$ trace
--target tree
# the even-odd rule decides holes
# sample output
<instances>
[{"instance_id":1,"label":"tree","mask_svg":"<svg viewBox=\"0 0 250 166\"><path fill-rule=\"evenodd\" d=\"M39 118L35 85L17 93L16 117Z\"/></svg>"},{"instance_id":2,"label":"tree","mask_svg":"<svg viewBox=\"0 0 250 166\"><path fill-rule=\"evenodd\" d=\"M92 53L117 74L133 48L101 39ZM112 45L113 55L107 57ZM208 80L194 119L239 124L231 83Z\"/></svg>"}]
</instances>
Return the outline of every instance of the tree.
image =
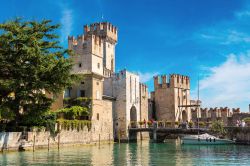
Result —
<instances>
[{"instance_id":1,"label":"tree","mask_svg":"<svg viewBox=\"0 0 250 166\"><path fill-rule=\"evenodd\" d=\"M30 113L42 114L44 112L49 109L54 99L47 97L44 93L45 91L51 94L59 94L67 87L71 86L73 82L77 79L77 76L70 74L72 66L72 61L66 56L72 53L68 50L62 48L59 44L59 37L54 31L59 28L59 25L52 25L51 20L35 21L25 21L22 19L17 18L17 19L0 24L0 109L3 110L7 109L14 112L16 123L20 121L21 116ZM22 115L19 110L24 110Z\"/></svg>"},{"instance_id":2,"label":"tree","mask_svg":"<svg viewBox=\"0 0 250 166\"><path fill-rule=\"evenodd\" d=\"M215 121L212 123L211 130L214 134L219 134L217 135L224 136L226 134L226 130L224 128L224 124L220 121Z\"/></svg>"}]
</instances>

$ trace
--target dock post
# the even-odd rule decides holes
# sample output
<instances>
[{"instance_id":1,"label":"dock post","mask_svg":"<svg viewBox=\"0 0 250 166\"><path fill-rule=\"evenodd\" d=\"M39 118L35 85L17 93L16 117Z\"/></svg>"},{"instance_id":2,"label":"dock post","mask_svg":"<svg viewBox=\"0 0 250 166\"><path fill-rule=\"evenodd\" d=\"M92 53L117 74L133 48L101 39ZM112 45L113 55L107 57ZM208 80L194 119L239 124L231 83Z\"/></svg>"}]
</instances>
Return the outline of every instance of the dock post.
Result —
<instances>
[{"instance_id":1,"label":"dock post","mask_svg":"<svg viewBox=\"0 0 250 166\"><path fill-rule=\"evenodd\" d=\"M60 148L60 133L58 136L58 151Z\"/></svg>"},{"instance_id":2,"label":"dock post","mask_svg":"<svg viewBox=\"0 0 250 166\"><path fill-rule=\"evenodd\" d=\"M153 131L153 138L154 142L157 142L157 133L155 128Z\"/></svg>"},{"instance_id":3,"label":"dock post","mask_svg":"<svg viewBox=\"0 0 250 166\"><path fill-rule=\"evenodd\" d=\"M33 153L35 150L35 134L33 137Z\"/></svg>"},{"instance_id":4,"label":"dock post","mask_svg":"<svg viewBox=\"0 0 250 166\"><path fill-rule=\"evenodd\" d=\"M48 152L50 148L50 138L48 136Z\"/></svg>"}]
</instances>

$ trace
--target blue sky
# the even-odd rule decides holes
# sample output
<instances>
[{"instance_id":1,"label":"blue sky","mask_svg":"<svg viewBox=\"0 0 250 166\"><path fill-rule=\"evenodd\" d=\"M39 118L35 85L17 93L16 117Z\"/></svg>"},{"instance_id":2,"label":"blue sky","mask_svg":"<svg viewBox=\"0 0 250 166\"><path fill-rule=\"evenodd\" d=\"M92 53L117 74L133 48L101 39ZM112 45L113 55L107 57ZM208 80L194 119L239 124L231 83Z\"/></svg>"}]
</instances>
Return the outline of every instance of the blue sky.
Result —
<instances>
[{"instance_id":1,"label":"blue sky","mask_svg":"<svg viewBox=\"0 0 250 166\"><path fill-rule=\"evenodd\" d=\"M0 22L19 16L29 19L50 19L57 23L61 23L62 27L60 31L62 45L67 47L67 36L81 34L83 29L83 25L94 22L107 21L111 22L119 28L119 39L116 49L116 70L125 69L139 73L142 81L148 84L150 90L153 90L152 77L157 74L164 74L177 73L187 75L191 77L191 85L192 97L196 99L197 79L199 74L200 80L200 92L204 107L240 107L242 111L248 111L248 106L250 99L250 3L243 0L143 0L52 0L10 0L6 1L2 0L0 8Z\"/></svg>"}]
</instances>

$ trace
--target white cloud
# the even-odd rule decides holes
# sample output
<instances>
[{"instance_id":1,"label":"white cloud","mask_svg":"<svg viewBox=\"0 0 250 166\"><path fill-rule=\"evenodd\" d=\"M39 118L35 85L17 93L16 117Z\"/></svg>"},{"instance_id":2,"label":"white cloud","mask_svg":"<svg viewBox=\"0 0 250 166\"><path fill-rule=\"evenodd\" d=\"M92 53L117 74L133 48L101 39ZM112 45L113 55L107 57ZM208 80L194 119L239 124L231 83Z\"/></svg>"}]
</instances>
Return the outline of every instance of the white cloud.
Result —
<instances>
[{"instance_id":1,"label":"white cloud","mask_svg":"<svg viewBox=\"0 0 250 166\"><path fill-rule=\"evenodd\" d=\"M245 10L245 11L236 12L235 14L237 18L238 17L240 19L245 17L249 17L250 15L250 11L249 10Z\"/></svg>"},{"instance_id":2,"label":"white cloud","mask_svg":"<svg viewBox=\"0 0 250 166\"><path fill-rule=\"evenodd\" d=\"M248 105L250 102L250 52L244 54L238 55L230 54L227 58L225 62L217 66L209 68L208 73L200 82L200 91L201 97L203 104L203 106L208 107L214 107L227 106L232 108L240 107L242 111L248 111Z\"/></svg>"},{"instance_id":3,"label":"white cloud","mask_svg":"<svg viewBox=\"0 0 250 166\"><path fill-rule=\"evenodd\" d=\"M138 74L140 78L140 82L145 83L151 80L153 80L153 76L160 74L157 72L149 72L141 73L143 72L138 72Z\"/></svg>"},{"instance_id":4,"label":"white cloud","mask_svg":"<svg viewBox=\"0 0 250 166\"><path fill-rule=\"evenodd\" d=\"M250 35L246 33L241 32L234 30L232 30L228 29L223 31L219 30L215 32L211 31L213 32L202 33L200 34L200 38L205 39L207 41L209 41L223 45L237 44L242 43L250 43Z\"/></svg>"},{"instance_id":5,"label":"white cloud","mask_svg":"<svg viewBox=\"0 0 250 166\"><path fill-rule=\"evenodd\" d=\"M60 19L61 27L62 25L61 32L61 42L63 42L67 40L68 35L70 35L72 30L73 22L73 14L72 10L69 9L65 7L63 7L62 14L62 18Z\"/></svg>"}]
</instances>

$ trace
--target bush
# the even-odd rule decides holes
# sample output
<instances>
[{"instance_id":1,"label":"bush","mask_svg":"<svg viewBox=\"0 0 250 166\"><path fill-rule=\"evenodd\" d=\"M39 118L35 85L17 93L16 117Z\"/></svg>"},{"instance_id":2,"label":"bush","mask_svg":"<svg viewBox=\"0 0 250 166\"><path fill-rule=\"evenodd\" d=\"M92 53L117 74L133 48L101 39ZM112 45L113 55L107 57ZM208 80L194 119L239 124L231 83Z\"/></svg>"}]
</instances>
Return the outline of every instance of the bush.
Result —
<instances>
[{"instance_id":1,"label":"bush","mask_svg":"<svg viewBox=\"0 0 250 166\"><path fill-rule=\"evenodd\" d=\"M166 126L171 126L172 122L168 121L165 122Z\"/></svg>"},{"instance_id":2,"label":"bush","mask_svg":"<svg viewBox=\"0 0 250 166\"><path fill-rule=\"evenodd\" d=\"M147 122L148 126L152 126L152 122L150 121Z\"/></svg>"},{"instance_id":3,"label":"bush","mask_svg":"<svg viewBox=\"0 0 250 166\"><path fill-rule=\"evenodd\" d=\"M92 102L91 98L83 97L80 97L76 98L65 98L63 102L66 107L79 106L83 107L90 108L91 104L91 100Z\"/></svg>"},{"instance_id":4,"label":"bush","mask_svg":"<svg viewBox=\"0 0 250 166\"><path fill-rule=\"evenodd\" d=\"M199 127L205 127L206 126L205 122L199 122Z\"/></svg>"},{"instance_id":5,"label":"bush","mask_svg":"<svg viewBox=\"0 0 250 166\"><path fill-rule=\"evenodd\" d=\"M193 127L194 124L191 120L188 124L189 127Z\"/></svg>"},{"instance_id":6,"label":"bush","mask_svg":"<svg viewBox=\"0 0 250 166\"><path fill-rule=\"evenodd\" d=\"M83 130L86 125L89 131L91 127L91 121L85 120L68 120L60 119L58 120L57 121L57 122L60 126L61 124L62 129L67 130L73 130L75 129L79 131L79 130Z\"/></svg>"},{"instance_id":7,"label":"bush","mask_svg":"<svg viewBox=\"0 0 250 166\"><path fill-rule=\"evenodd\" d=\"M139 125L144 125L146 123L143 121L139 121Z\"/></svg>"},{"instance_id":8,"label":"bush","mask_svg":"<svg viewBox=\"0 0 250 166\"><path fill-rule=\"evenodd\" d=\"M226 132L224 128L224 124L223 123L219 121L214 121L216 122L213 122L211 127L211 131L217 134L224 135L226 134Z\"/></svg>"},{"instance_id":9,"label":"bush","mask_svg":"<svg viewBox=\"0 0 250 166\"><path fill-rule=\"evenodd\" d=\"M179 125L179 121L175 121L175 125Z\"/></svg>"},{"instance_id":10,"label":"bush","mask_svg":"<svg viewBox=\"0 0 250 166\"><path fill-rule=\"evenodd\" d=\"M69 108L60 109L62 110L57 111L57 115L62 118L70 120L74 120L76 119L80 120L81 118L85 116L89 116L90 112L89 114L88 108L80 106L73 106Z\"/></svg>"},{"instance_id":11,"label":"bush","mask_svg":"<svg viewBox=\"0 0 250 166\"><path fill-rule=\"evenodd\" d=\"M246 123L250 123L250 117L245 118L243 119Z\"/></svg>"}]
</instances>

